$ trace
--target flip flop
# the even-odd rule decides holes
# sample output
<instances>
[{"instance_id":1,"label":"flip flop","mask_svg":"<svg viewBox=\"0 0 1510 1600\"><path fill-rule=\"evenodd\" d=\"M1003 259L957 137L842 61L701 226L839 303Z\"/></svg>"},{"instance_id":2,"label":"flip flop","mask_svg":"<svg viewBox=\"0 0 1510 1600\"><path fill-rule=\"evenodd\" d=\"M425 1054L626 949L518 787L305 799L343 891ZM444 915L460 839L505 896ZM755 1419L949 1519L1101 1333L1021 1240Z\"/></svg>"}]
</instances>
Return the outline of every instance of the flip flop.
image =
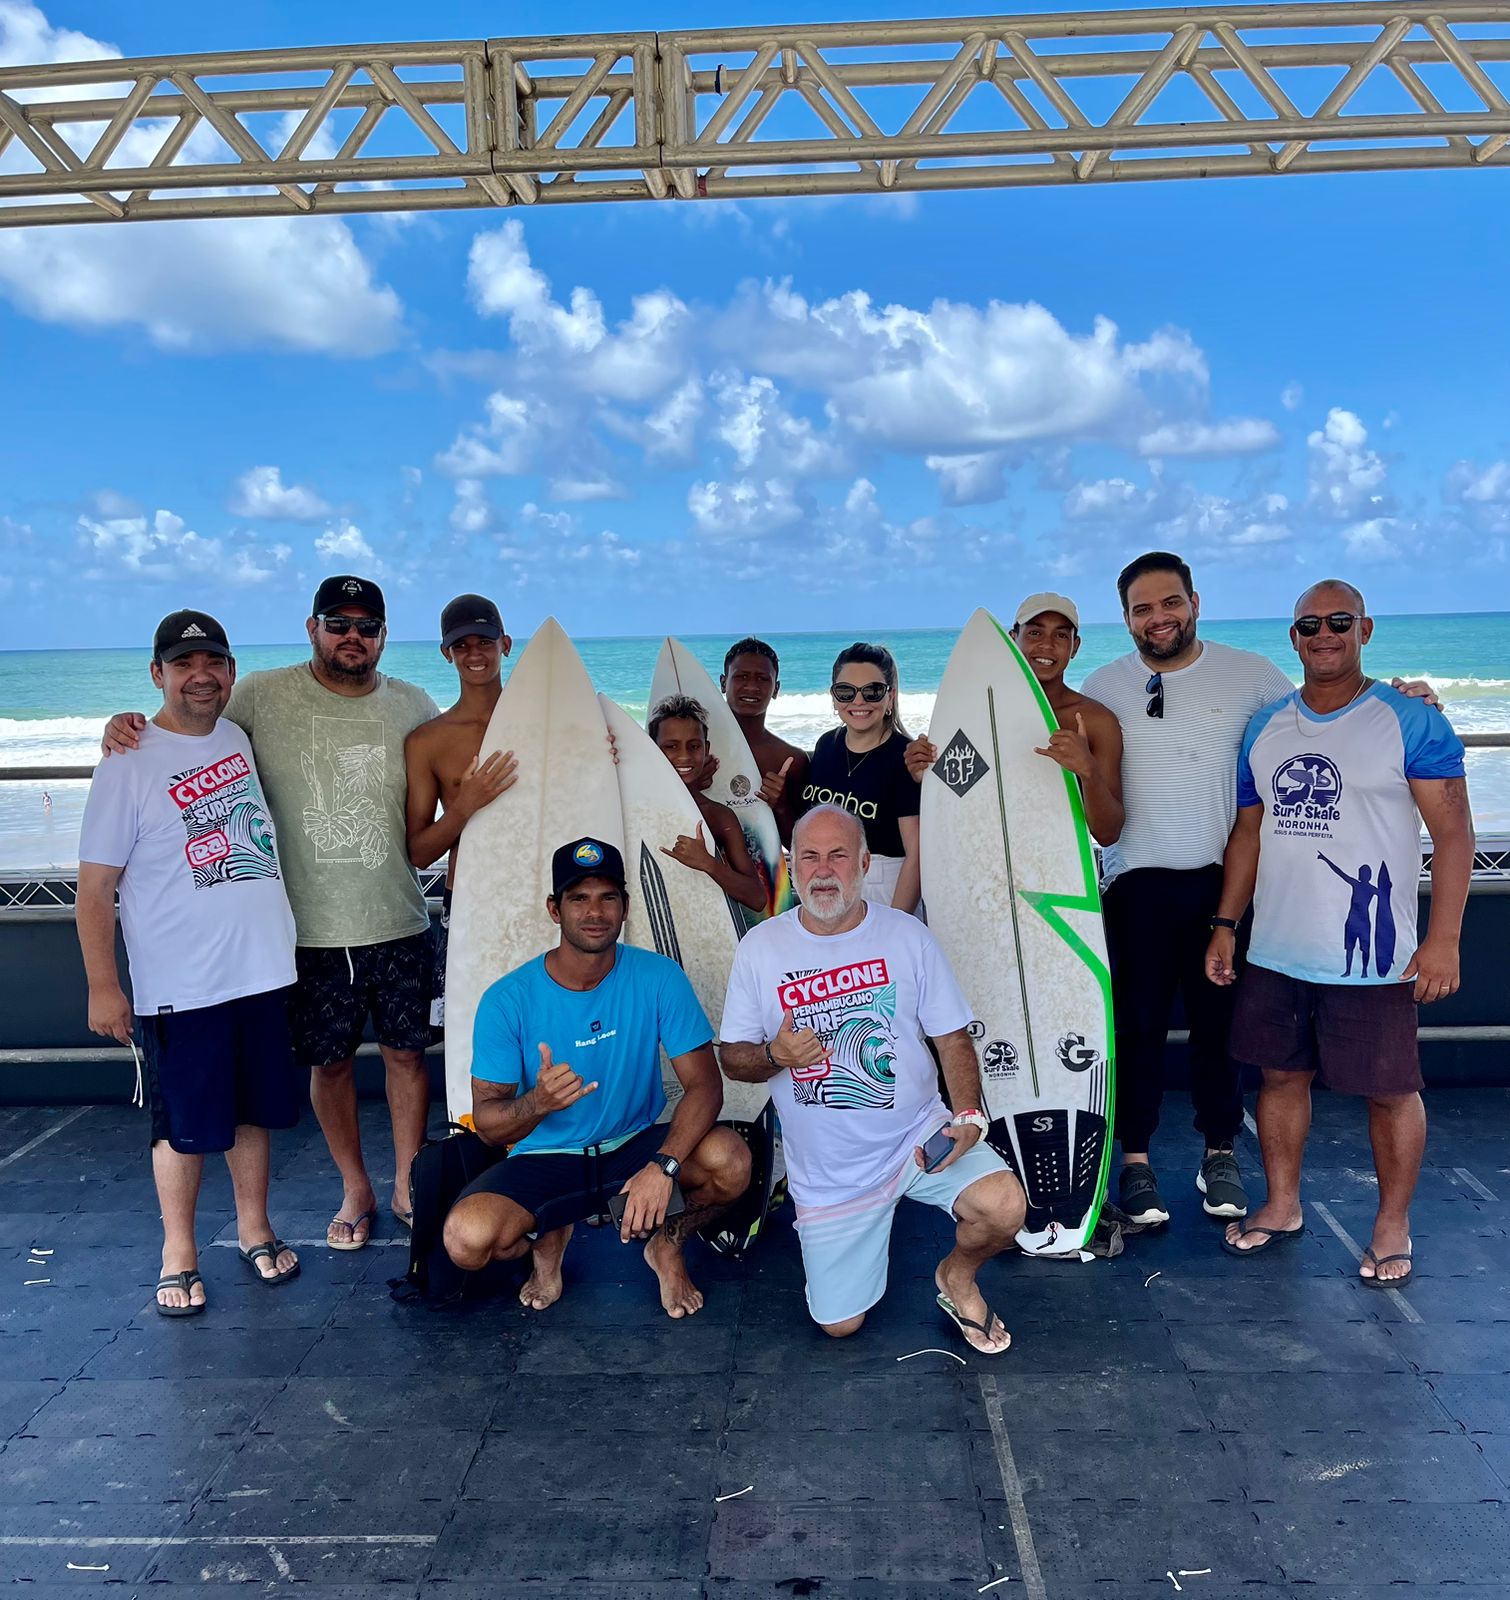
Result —
<instances>
[{"instance_id":1,"label":"flip flop","mask_svg":"<svg viewBox=\"0 0 1510 1600\"><path fill-rule=\"evenodd\" d=\"M327 1245L330 1249L347 1252L362 1250L370 1242L371 1228L378 1214L376 1207L364 1211L355 1219L346 1219L336 1215L327 1227ZM338 1224L352 1231L352 1238L344 1242L330 1239L330 1229ZM367 1223L368 1236L360 1240L355 1238L356 1230Z\"/></svg>"},{"instance_id":2,"label":"flip flop","mask_svg":"<svg viewBox=\"0 0 1510 1600\"><path fill-rule=\"evenodd\" d=\"M204 1283L198 1270L189 1269L175 1273L163 1273L156 1287L159 1291L165 1288L180 1288L188 1296L194 1285ZM206 1308L206 1302L193 1303L183 1306L169 1306L157 1301L157 1311L160 1316L172 1318L183 1318L202 1314Z\"/></svg>"},{"instance_id":3,"label":"flip flop","mask_svg":"<svg viewBox=\"0 0 1510 1600\"><path fill-rule=\"evenodd\" d=\"M966 1330L973 1329L987 1339L991 1339L993 1324L999 1320L987 1304L984 1323L965 1316L945 1293L939 1292L936 1302L939 1307L959 1328L967 1344L974 1352L983 1356L992 1357L1004 1354L1011 1344L1011 1335L1002 1324L1008 1343L998 1350L982 1349L971 1341Z\"/></svg>"},{"instance_id":4,"label":"flip flop","mask_svg":"<svg viewBox=\"0 0 1510 1600\"><path fill-rule=\"evenodd\" d=\"M399 1224L412 1232L412 1210L407 1212L400 1211L395 1206L392 1210L392 1214Z\"/></svg>"},{"instance_id":5,"label":"flip flop","mask_svg":"<svg viewBox=\"0 0 1510 1600\"><path fill-rule=\"evenodd\" d=\"M275 1238L247 1249L238 1248L239 1257L249 1265L258 1281L270 1287L276 1287L299 1275L302 1266L297 1259L291 1268L270 1275L263 1273L257 1264L260 1259L266 1258L275 1263L278 1255L289 1248L284 1242Z\"/></svg>"},{"instance_id":6,"label":"flip flop","mask_svg":"<svg viewBox=\"0 0 1510 1600\"><path fill-rule=\"evenodd\" d=\"M1293 1229L1273 1229L1258 1224L1241 1228L1237 1238L1244 1238L1252 1234L1266 1235L1268 1242L1245 1249L1228 1240L1224 1234L1219 1242L1224 1252L1237 1257L1248 1257L1261 1254L1276 1243L1300 1237L1305 1231L1304 1223Z\"/></svg>"},{"instance_id":7,"label":"flip flop","mask_svg":"<svg viewBox=\"0 0 1510 1600\"><path fill-rule=\"evenodd\" d=\"M1374 1264L1375 1272L1373 1276L1358 1275L1364 1287L1381 1290L1402 1288L1410 1282L1413 1276L1413 1267L1402 1276L1383 1280L1378 1274L1383 1265L1400 1261L1413 1262L1413 1250L1379 1258L1371 1247L1364 1247L1363 1256Z\"/></svg>"}]
</instances>

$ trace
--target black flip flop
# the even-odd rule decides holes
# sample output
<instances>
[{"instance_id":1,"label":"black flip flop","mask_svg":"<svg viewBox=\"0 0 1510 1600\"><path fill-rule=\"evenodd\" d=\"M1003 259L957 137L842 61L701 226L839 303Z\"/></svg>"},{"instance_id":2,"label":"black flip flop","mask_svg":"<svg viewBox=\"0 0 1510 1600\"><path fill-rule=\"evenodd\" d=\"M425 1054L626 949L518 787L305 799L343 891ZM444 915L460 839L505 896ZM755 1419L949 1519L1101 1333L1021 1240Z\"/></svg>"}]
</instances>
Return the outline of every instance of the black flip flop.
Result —
<instances>
[{"instance_id":1,"label":"black flip flop","mask_svg":"<svg viewBox=\"0 0 1510 1600\"><path fill-rule=\"evenodd\" d=\"M188 1296L194 1285L204 1283L200 1273L192 1269L163 1275L156 1286L159 1291L165 1288L180 1288ZM184 1318L202 1314L206 1308L206 1302L193 1303L183 1306L168 1306L157 1300L157 1311L160 1316L172 1318Z\"/></svg>"},{"instance_id":2,"label":"black flip flop","mask_svg":"<svg viewBox=\"0 0 1510 1600\"><path fill-rule=\"evenodd\" d=\"M1008 1341L1000 1350L993 1351L980 1348L969 1339L966 1329L973 1329L987 1339L992 1338L993 1325L1000 1321L987 1304L984 1322L970 1318L962 1313L946 1294L939 1292L937 1296L937 1305L957 1326L964 1336L967 1346L976 1354L987 1357L1004 1355L1011 1346L1011 1335L1003 1323L1003 1329Z\"/></svg>"},{"instance_id":3,"label":"black flip flop","mask_svg":"<svg viewBox=\"0 0 1510 1600\"><path fill-rule=\"evenodd\" d=\"M1371 1246L1363 1248L1363 1256L1374 1264L1375 1275L1368 1278L1359 1273L1359 1280L1365 1287L1378 1290L1401 1289L1409 1283L1413 1276L1413 1267L1404 1275L1389 1279L1382 1279L1378 1274L1383 1265L1400 1261L1413 1262L1413 1251L1388 1255L1382 1258L1377 1257Z\"/></svg>"},{"instance_id":4,"label":"black flip flop","mask_svg":"<svg viewBox=\"0 0 1510 1600\"><path fill-rule=\"evenodd\" d=\"M1223 1251L1231 1255L1244 1258L1261 1254L1279 1242L1300 1237L1305 1231L1304 1223L1293 1229L1274 1229L1259 1225L1243 1227L1237 1237L1244 1238L1251 1234L1267 1235L1268 1243L1244 1249L1226 1238L1225 1233L1219 1242Z\"/></svg>"},{"instance_id":5,"label":"black flip flop","mask_svg":"<svg viewBox=\"0 0 1510 1600\"><path fill-rule=\"evenodd\" d=\"M270 1275L262 1273L257 1264L264 1257L276 1263L277 1256L289 1247L284 1242L275 1238L247 1249L238 1248L238 1255L251 1269L258 1281L270 1287L276 1287L299 1275L302 1265L297 1259L292 1267L281 1272Z\"/></svg>"}]
</instances>

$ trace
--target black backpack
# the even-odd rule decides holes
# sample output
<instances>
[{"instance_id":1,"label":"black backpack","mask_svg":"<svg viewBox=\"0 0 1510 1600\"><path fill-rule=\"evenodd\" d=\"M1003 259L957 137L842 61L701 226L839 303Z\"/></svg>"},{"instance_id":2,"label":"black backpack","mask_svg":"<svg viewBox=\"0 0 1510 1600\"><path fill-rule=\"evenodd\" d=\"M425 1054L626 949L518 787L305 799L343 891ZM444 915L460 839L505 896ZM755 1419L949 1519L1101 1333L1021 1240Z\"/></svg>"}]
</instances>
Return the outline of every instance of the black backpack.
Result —
<instances>
[{"instance_id":1,"label":"black backpack","mask_svg":"<svg viewBox=\"0 0 1510 1600\"><path fill-rule=\"evenodd\" d=\"M406 1276L389 1281L390 1292L396 1301L440 1304L496 1294L509 1285L513 1272L513 1263L494 1263L478 1272L464 1272L449 1259L443 1244L443 1222L456 1199L470 1183L506 1157L505 1149L488 1144L472 1131L453 1123L446 1137L427 1139L415 1157L411 1171L411 1251Z\"/></svg>"}]
</instances>

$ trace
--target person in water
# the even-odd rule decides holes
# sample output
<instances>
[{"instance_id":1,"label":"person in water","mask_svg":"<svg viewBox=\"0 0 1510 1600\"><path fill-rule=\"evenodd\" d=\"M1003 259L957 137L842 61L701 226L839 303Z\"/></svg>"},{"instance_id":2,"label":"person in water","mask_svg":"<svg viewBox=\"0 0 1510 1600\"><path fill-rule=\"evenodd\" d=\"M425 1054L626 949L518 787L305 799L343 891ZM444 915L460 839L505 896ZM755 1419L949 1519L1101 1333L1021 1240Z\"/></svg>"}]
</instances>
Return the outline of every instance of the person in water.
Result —
<instances>
[{"instance_id":1,"label":"person in water","mask_svg":"<svg viewBox=\"0 0 1510 1600\"><path fill-rule=\"evenodd\" d=\"M537 1309L544 1310L562 1294L559 1242L573 1222L610 1210L611 1198L624 1196L620 1239L645 1238L644 1259L658 1280L662 1308L675 1320L695 1315L704 1303L684 1264L683 1243L744 1192L752 1171L749 1150L737 1134L716 1124L724 1100L711 1028L681 967L657 953L620 943L628 895L621 852L605 841L581 837L554 851L547 910L560 929L559 944L496 981L484 992L476 1013L471 1079L475 1128L483 1139L511 1152L462 1191L444 1222L444 1247L457 1266L472 1271L534 1251ZM668 1125L656 1121L666 1105L660 1061L663 1048L684 1090Z\"/></svg>"},{"instance_id":2,"label":"person in water","mask_svg":"<svg viewBox=\"0 0 1510 1600\"><path fill-rule=\"evenodd\" d=\"M1228 1225L1222 1248L1245 1257L1303 1233L1300 1181L1315 1077L1333 1091L1365 1098L1378 1184L1378 1209L1359 1275L1372 1288L1400 1286L1413 1274L1409 1209L1424 1153L1426 1127L1418 1049L1417 1005L1447 997L1459 987L1459 939L1475 848L1461 742L1439 709L1379 684L1364 672L1361 653L1375 631L1359 590L1335 578L1315 585L1298 599L1289 636L1305 670L1303 686L1259 710L1243 734L1237 770L1237 818L1225 856L1223 885L1205 960L1211 983L1236 992L1232 1053L1264 1071L1255 1115L1269 1195L1248 1222ZM1431 837L1431 915L1425 938L1415 943L1422 819ZM1338 933L1363 947L1359 971L1335 974ZM1252 940L1240 977L1234 930L1252 900ZM1345 860L1381 861L1377 876L1364 866L1356 878L1338 869L1317 844L1324 841ZM1369 974L1368 911L1374 901L1373 974Z\"/></svg>"},{"instance_id":3,"label":"person in water","mask_svg":"<svg viewBox=\"0 0 1510 1600\"><path fill-rule=\"evenodd\" d=\"M1122 734L1117 718L1107 707L1066 685L1064 673L1080 649L1079 612L1073 599L1046 591L1029 597L1019 605L1010 631L1051 706L1059 726L1035 753L1055 762L1078 780L1088 828L1100 845L1111 845L1119 838L1125 818L1121 788ZM907 746L907 769L918 779L938 760L938 748L924 735Z\"/></svg>"},{"instance_id":4,"label":"person in water","mask_svg":"<svg viewBox=\"0 0 1510 1600\"><path fill-rule=\"evenodd\" d=\"M739 820L729 807L706 796L699 789L712 758L705 709L696 699L683 695L668 697L653 708L646 729L691 793L703 817L694 836L683 835L662 851L688 868L708 874L728 896L754 911L765 912L768 903L767 890L751 856ZM714 840L711 849L704 831Z\"/></svg>"},{"instance_id":5,"label":"person in water","mask_svg":"<svg viewBox=\"0 0 1510 1600\"><path fill-rule=\"evenodd\" d=\"M806 752L773 734L765 725L770 706L780 690L779 659L773 647L758 638L749 637L736 642L727 652L719 685L746 738L763 779L760 793L775 815L783 847L790 846L792 828L802 809L802 792L806 782L809 758Z\"/></svg>"},{"instance_id":6,"label":"person in water","mask_svg":"<svg viewBox=\"0 0 1510 1600\"><path fill-rule=\"evenodd\" d=\"M920 901L919 820L919 787L905 764L908 738L897 713L897 667L889 650L877 644L857 642L840 653L833 664L830 693L841 725L821 736L811 757L801 797L804 811L820 805L836 805L856 816L863 824L869 861L864 882L864 899L914 913Z\"/></svg>"}]
</instances>

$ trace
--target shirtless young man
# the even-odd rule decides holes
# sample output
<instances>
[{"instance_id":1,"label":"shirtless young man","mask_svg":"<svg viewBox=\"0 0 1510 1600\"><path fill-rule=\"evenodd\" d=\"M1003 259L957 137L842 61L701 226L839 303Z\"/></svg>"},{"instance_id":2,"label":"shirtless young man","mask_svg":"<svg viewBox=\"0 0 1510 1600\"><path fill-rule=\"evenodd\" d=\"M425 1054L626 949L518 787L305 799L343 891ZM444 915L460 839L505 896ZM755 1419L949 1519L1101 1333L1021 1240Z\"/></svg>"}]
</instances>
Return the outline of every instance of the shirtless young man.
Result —
<instances>
[{"instance_id":1,"label":"shirtless young man","mask_svg":"<svg viewBox=\"0 0 1510 1600\"><path fill-rule=\"evenodd\" d=\"M1060 725L1045 747L1035 747L1035 752L1052 760L1079 779L1088 827L1099 844L1110 845L1119 838L1125 817L1121 788L1122 734L1117 717L1104 705L1068 687L1063 673L1080 648L1078 609L1070 598L1052 593L1032 595L1019 606L1010 634L1029 663ZM919 781L938 756L937 748L923 736L909 744L906 759L909 770Z\"/></svg>"},{"instance_id":2,"label":"shirtless young man","mask_svg":"<svg viewBox=\"0 0 1510 1600\"><path fill-rule=\"evenodd\" d=\"M653 707L646 729L691 792L703 816L695 837L683 835L661 851L689 868L708 874L731 898L759 913L767 908L767 892L760 873L750 855L741 826L732 809L698 791L711 759L705 710L699 702L687 696L673 696ZM704 834L704 823L714 842L711 849Z\"/></svg>"},{"instance_id":3,"label":"shirtless young man","mask_svg":"<svg viewBox=\"0 0 1510 1600\"><path fill-rule=\"evenodd\" d=\"M726 654L720 687L746 738L764 780L760 792L775 814L783 846L789 846L793 826L801 810L801 796L809 761L808 753L778 737L766 727L766 715L780 688L778 656L764 641L749 636L735 643Z\"/></svg>"}]
</instances>

